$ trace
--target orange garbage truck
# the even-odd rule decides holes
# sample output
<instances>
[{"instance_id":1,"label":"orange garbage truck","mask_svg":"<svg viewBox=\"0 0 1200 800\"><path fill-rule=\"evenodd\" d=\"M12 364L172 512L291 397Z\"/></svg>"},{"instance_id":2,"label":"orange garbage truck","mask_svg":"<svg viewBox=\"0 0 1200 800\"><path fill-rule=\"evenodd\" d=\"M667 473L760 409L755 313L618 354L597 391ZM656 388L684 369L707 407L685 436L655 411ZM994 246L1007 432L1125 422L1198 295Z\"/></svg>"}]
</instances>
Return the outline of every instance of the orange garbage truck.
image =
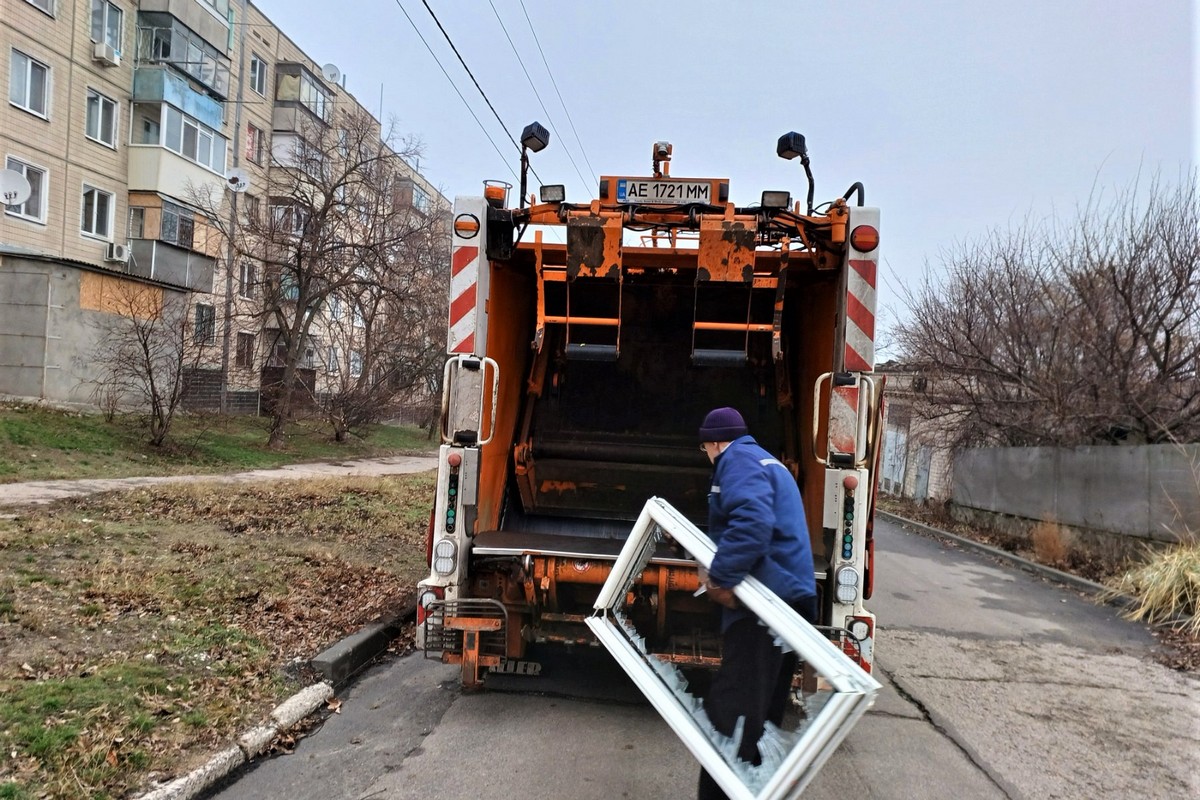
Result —
<instances>
[{"instance_id":1,"label":"orange garbage truck","mask_svg":"<svg viewBox=\"0 0 1200 800\"><path fill-rule=\"evenodd\" d=\"M670 143L654 143L651 175L601 176L596 199L569 203L562 186L541 186L537 198L521 195L510 205L508 184L485 181L483 196L455 198L453 218L448 354L444 372L436 495L428 538L429 575L418 587L418 647L461 666L464 686L477 686L490 671L537 673L535 643L594 644L584 621L645 501L660 496L703 529L712 467L698 447L697 428L708 409L737 407L757 441L790 469L802 493L813 548L823 631L868 672L873 662L876 617L867 610L875 567L872 537L873 499L881 433L882 385L873 372L879 211L865 205L862 184L814 208L812 176L802 135L791 133L778 140L781 157L800 157L808 177L807 202L793 201L789 192L768 190L739 206L726 178L673 178ZM668 543L661 545L625 598L625 611L656 656L683 666L716 666L720 658L714 604L700 595L696 563ZM544 130L534 123L522 141L535 143Z\"/></svg>"}]
</instances>

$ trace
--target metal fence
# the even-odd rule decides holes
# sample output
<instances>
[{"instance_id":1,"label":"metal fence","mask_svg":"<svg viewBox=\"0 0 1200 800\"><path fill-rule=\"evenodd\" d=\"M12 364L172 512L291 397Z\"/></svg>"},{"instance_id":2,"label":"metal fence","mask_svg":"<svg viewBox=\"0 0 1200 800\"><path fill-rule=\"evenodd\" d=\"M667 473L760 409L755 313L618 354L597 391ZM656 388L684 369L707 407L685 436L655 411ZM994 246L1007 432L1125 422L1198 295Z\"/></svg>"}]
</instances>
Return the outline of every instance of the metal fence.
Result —
<instances>
[{"instance_id":1,"label":"metal fence","mask_svg":"<svg viewBox=\"0 0 1200 800\"><path fill-rule=\"evenodd\" d=\"M956 505L1036 520L1046 520L1070 526L1164 541L1177 541L1187 530L1200 534L1200 444L1058 448L984 448L964 450L955 457L952 499Z\"/></svg>"}]
</instances>

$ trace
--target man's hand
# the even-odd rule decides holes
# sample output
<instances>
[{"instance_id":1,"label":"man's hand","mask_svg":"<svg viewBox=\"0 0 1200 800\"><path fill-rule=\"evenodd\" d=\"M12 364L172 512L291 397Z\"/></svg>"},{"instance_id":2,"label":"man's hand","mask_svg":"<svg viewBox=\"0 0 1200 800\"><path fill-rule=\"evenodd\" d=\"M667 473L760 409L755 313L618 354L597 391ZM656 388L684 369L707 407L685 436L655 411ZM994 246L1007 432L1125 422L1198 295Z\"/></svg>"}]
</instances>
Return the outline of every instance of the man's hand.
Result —
<instances>
[{"instance_id":1,"label":"man's hand","mask_svg":"<svg viewBox=\"0 0 1200 800\"><path fill-rule=\"evenodd\" d=\"M710 581L706 581L706 593L711 600L721 605L731 609L737 608L739 603L732 589L717 586Z\"/></svg>"}]
</instances>

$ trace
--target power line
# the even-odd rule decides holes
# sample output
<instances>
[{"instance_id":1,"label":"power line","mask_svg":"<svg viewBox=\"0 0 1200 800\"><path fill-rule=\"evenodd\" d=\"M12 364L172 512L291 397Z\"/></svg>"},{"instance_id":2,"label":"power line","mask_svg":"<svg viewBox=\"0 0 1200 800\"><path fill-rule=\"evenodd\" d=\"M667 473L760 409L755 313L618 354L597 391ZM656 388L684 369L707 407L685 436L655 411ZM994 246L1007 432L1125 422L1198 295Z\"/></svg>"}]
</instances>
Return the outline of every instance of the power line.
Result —
<instances>
[{"instance_id":1,"label":"power line","mask_svg":"<svg viewBox=\"0 0 1200 800\"><path fill-rule=\"evenodd\" d=\"M503 121L457 49L449 35L426 0L420 0L432 18L473 83L518 152L522 152L522 148ZM530 165L530 171L540 183L545 183Z\"/></svg>"},{"instance_id":2,"label":"power line","mask_svg":"<svg viewBox=\"0 0 1200 800\"><path fill-rule=\"evenodd\" d=\"M541 97L501 17L492 0L488 0L491 7L512 49L546 117L548 122L556 137L561 139L551 115ZM581 172L564 140L563 139L564 151L584 186L588 186L588 181Z\"/></svg>"},{"instance_id":3,"label":"power line","mask_svg":"<svg viewBox=\"0 0 1200 800\"><path fill-rule=\"evenodd\" d=\"M585 148L578 134L561 93L554 78L554 73L550 68L532 22L525 7L524 0L520 0L520 4L547 72L569 122L572 131L583 155L584 160L597 183L598 177L588 158Z\"/></svg>"},{"instance_id":4,"label":"power line","mask_svg":"<svg viewBox=\"0 0 1200 800\"><path fill-rule=\"evenodd\" d=\"M486 128L471 107L445 68L436 54L432 49L419 29L399 0L394 0L406 18L457 94L506 167L515 179L519 178Z\"/></svg>"}]
</instances>

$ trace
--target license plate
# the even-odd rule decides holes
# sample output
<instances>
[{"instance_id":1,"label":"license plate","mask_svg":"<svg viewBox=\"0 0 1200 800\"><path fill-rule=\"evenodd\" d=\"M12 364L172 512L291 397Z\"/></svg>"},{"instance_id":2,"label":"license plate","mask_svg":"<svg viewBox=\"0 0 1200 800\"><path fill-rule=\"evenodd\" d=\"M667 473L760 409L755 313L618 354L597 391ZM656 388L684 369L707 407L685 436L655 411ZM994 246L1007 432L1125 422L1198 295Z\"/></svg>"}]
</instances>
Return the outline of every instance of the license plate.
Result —
<instances>
[{"instance_id":1,"label":"license plate","mask_svg":"<svg viewBox=\"0 0 1200 800\"><path fill-rule=\"evenodd\" d=\"M621 203L676 204L695 203L712 204L712 186L710 182L674 180L649 180L617 179L617 201Z\"/></svg>"}]
</instances>

